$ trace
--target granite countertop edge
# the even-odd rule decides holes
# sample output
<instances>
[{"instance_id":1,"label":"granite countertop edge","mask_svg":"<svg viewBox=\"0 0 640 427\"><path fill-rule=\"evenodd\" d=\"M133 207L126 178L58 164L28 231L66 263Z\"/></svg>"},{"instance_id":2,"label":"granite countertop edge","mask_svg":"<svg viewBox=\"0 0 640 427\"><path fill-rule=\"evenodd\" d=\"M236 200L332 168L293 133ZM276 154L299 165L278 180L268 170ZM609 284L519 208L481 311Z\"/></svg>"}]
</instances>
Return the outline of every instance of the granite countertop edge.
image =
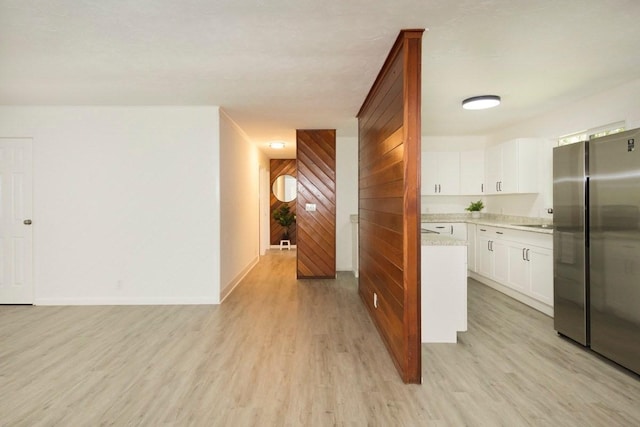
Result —
<instances>
[{"instance_id":1,"label":"granite countertop edge","mask_svg":"<svg viewBox=\"0 0 640 427\"><path fill-rule=\"evenodd\" d=\"M479 218L472 218L470 214L421 214L421 223L437 222L454 223L465 223L490 226L524 231L552 235L554 229L544 228L526 227L525 224L552 224L552 220L543 218L525 217L494 214L484 214ZM351 214L349 220L353 223L358 223L358 214ZM443 245L456 245L453 243L433 243Z\"/></svg>"},{"instance_id":2,"label":"granite countertop edge","mask_svg":"<svg viewBox=\"0 0 640 427\"><path fill-rule=\"evenodd\" d=\"M449 236L432 233L421 233L421 246L467 246L468 242L464 240L459 240Z\"/></svg>"},{"instance_id":3,"label":"granite countertop edge","mask_svg":"<svg viewBox=\"0 0 640 427\"><path fill-rule=\"evenodd\" d=\"M548 219L540 218L513 216L493 214L484 214L479 218L472 218L470 214L421 214L421 223L438 222L456 223L455 222L497 227L552 235L554 229L544 228L525 227L526 224L546 224L551 225L552 221Z\"/></svg>"}]
</instances>

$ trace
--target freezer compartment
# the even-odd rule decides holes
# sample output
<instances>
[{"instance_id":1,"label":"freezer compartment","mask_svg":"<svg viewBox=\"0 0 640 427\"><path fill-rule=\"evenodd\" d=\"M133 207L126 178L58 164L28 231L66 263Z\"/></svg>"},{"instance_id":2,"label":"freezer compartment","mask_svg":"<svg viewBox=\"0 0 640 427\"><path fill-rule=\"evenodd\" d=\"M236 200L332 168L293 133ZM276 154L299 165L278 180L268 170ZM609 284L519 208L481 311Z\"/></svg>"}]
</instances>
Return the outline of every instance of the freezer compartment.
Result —
<instances>
[{"instance_id":1,"label":"freezer compartment","mask_svg":"<svg viewBox=\"0 0 640 427\"><path fill-rule=\"evenodd\" d=\"M555 148L553 154L554 204L554 327L556 331L584 345L588 345L588 309L586 227L586 198L587 192L586 161L586 142L574 144Z\"/></svg>"}]
</instances>

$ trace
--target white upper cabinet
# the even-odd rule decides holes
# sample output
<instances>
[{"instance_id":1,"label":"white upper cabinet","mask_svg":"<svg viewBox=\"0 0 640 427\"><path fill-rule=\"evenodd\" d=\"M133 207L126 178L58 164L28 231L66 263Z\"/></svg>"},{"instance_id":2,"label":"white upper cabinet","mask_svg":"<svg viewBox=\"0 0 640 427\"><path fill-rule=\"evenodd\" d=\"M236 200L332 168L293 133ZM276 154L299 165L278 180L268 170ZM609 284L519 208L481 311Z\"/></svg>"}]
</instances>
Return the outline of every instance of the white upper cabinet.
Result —
<instances>
[{"instance_id":1,"label":"white upper cabinet","mask_svg":"<svg viewBox=\"0 0 640 427\"><path fill-rule=\"evenodd\" d=\"M465 151L460 153L460 195L480 195L484 193L485 155L484 150L475 150L473 151Z\"/></svg>"},{"instance_id":2,"label":"white upper cabinet","mask_svg":"<svg viewBox=\"0 0 640 427\"><path fill-rule=\"evenodd\" d=\"M484 189L486 194L531 193L538 193L538 164L539 150L544 141L537 139L517 139L487 148L485 159L485 185Z\"/></svg>"},{"instance_id":3,"label":"white upper cabinet","mask_svg":"<svg viewBox=\"0 0 640 427\"><path fill-rule=\"evenodd\" d=\"M421 155L422 162L421 175L421 195L460 195L460 152L423 152Z\"/></svg>"},{"instance_id":4,"label":"white upper cabinet","mask_svg":"<svg viewBox=\"0 0 640 427\"><path fill-rule=\"evenodd\" d=\"M502 145L498 145L487 148L485 154L485 179L484 190L485 194L497 194L499 191L498 185L502 177Z\"/></svg>"}]
</instances>

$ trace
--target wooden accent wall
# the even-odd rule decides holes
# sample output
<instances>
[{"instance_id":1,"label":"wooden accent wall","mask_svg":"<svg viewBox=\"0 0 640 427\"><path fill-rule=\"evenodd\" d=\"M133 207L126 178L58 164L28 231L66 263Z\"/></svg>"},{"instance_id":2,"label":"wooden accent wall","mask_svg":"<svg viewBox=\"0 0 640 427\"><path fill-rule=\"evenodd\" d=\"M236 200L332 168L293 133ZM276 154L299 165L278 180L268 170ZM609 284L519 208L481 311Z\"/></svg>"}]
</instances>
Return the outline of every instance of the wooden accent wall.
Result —
<instances>
[{"instance_id":1,"label":"wooden accent wall","mask_svg":"<svg viewBox=\"0 0 640 427\"><path fill-rule=\"evenodd\" d=\"M279 201L274 195L272 189L275 179L281 175L290 175L296 178L297 174L296 159L271 159L270 164L270 245L279 245L281 239L285 229L277 223L273 218L272 214L274 210L280 208L281 205L287 204L291 207L291 212L296 213L296 199L288 203ZM289 229L291 244L296 244L296 222Z\"/></svg>"},{"instance_id":2,"label":"wooden accent wall","mask_svg":"<svg viewBox=\"0 0 640 427\"><path fill-rule=\"evenodd\" d=\"M420 282L420 174L421 42L423 30L402 30L358 114L359 138L359 293L381 335L404 382L421 383ZM374 306L374 292L378 303Z\"/></svg>"},{"instance_id":3,"label":"wooden accent wall","mask_svg":"<svg viewBox=\"0 0 640 427\"><path fill-rule=\"evenodd\" d=\"M297 209L298 215L297 278L335 278L336 274L336 175L335 171L336 163L336 130L297 130L297 154L298 188ZM316 204L316 211L305 211L306 203Z\"/></svg>"}]
</instances>

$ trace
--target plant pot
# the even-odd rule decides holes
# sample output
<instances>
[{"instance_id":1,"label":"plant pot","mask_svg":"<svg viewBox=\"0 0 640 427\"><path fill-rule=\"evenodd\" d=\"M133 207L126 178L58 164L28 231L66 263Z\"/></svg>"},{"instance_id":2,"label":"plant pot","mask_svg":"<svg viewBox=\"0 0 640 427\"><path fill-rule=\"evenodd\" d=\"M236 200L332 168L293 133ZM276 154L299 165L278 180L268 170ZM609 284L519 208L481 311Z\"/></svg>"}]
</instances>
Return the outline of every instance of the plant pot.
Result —
<instances>
[{"instance_id":1,"label":"plant pot","mask_svg":"<svg viewBox=\"0 0 640 427\"><path fill-rule=\"evenodd\" d=\"M480 217L481 215L479 211L472 211L471 213L471 217L475 219L481 218Z\"/></svg>"}]
</instances>

